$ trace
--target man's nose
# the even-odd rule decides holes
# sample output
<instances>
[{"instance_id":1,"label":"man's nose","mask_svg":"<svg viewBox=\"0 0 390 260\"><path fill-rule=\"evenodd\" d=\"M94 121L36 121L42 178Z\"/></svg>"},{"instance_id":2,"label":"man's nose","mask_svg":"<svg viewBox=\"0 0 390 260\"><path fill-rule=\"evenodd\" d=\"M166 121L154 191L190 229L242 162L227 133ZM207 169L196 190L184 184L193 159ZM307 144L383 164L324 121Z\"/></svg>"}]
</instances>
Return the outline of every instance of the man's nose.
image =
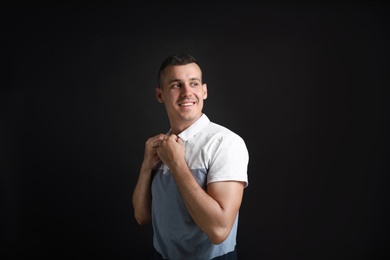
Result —
<instances>
[{"instance_id":1,"label":"man's nose","mask_svg":"<svg viewBox=\"0 0 390 260\"><path fill-rule=\"evenodd\" d=\"M184 84L182 88L182 91L181 96L184 97L188 97L192 96L192 90L189 84Z\"/></svg>"}]
</instances>

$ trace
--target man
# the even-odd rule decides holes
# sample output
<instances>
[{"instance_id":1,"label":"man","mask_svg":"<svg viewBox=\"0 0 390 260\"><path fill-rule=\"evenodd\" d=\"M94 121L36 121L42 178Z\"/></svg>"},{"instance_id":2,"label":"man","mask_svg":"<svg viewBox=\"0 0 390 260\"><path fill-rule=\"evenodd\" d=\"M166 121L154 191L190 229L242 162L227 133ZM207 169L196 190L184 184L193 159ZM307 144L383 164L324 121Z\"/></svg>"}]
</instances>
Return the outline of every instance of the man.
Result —
<instances>
[{"instance_id":1,"label":"man","mask_svg":"<svg viewBox=\"0 0 390 260\"><path fill-rule=\"evenodd\" d=\"M158 75L158 86L155 91L157 100L165 105L171 128L167 134L160 134L150 138L146 141L143 161L133 195L134 216L139 224L153 223L153 259L178 259L182 260L195 259L237 259L236 240L239 210L242 201L244 188L248 185L247 169L249 157L245 143L242 138L230 130L213 122L202 112L204 101L207 97L207 85L202 82L202 71L196 59L188 54L168 56L161 65Z\"/></svg>"}]
</instances>

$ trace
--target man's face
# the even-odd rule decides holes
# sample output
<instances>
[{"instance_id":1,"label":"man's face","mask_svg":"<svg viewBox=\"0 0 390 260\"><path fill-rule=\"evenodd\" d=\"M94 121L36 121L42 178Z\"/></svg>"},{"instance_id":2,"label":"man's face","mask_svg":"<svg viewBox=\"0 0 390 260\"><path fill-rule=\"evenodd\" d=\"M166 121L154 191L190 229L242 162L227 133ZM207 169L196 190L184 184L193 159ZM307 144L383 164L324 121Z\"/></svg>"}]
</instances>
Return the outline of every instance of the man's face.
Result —
<instances>
[{"instance_id":1,"label":"man's face","mask_svg":"<svg viewBox=\"0 0 390 260\"><path fill-rule=\"evenodd\" d=\"M187 127L197 120L202 114L203 104L203 100L207 98L207 88L206 84L202 84L202 75L201 70L198 65L194 63L192 63L185 65L167 66L161 73L160 88L156 88L156 95L159 102L164 103L167 111L171 126L177 126L181 128Z\"/></svg>"}]
</instances>

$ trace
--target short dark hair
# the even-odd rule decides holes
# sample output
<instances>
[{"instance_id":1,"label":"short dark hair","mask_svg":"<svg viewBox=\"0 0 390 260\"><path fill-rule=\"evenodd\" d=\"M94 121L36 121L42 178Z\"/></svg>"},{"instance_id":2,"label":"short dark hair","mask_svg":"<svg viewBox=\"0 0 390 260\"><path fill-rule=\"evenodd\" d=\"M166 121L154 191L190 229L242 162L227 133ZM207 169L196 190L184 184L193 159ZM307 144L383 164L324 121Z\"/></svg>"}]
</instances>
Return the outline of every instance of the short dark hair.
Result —
<instances>
[{"instance_id":1,"label":"short dark hair","mask_svg":"<svg viewBox=\"0 0 390 260\"><path fill-rule=\"evenodd\" d=\"M195 63L196 64L200 67L200 66L198 62L192 55L185 53L175 53L177 54L172 54L166 58L165 58L160 67L158 74L158 83L160 87L160 80L161 74L164 69L169 66L180 65L186 65L191 63Z\"/></svg>"}]
</instances>

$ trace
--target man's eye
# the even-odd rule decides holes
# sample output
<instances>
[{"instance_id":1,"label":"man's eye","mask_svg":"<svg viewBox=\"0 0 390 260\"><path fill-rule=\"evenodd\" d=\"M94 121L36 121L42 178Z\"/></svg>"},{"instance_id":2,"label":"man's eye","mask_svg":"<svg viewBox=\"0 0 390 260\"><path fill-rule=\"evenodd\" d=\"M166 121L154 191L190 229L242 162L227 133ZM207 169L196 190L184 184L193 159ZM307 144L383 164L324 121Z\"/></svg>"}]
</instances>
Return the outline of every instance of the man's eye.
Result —
<instances>
[{"instance_id":1,"label":"man's eye","mask_svg":"<svg viewBox=\"0 0 390 260\"><path fill-rule=\"evenodd\" d=\"M195 87L199 85L198 83L194 82L195 83L191 83L191 86Z\"/></svg>"}]
</instances>

